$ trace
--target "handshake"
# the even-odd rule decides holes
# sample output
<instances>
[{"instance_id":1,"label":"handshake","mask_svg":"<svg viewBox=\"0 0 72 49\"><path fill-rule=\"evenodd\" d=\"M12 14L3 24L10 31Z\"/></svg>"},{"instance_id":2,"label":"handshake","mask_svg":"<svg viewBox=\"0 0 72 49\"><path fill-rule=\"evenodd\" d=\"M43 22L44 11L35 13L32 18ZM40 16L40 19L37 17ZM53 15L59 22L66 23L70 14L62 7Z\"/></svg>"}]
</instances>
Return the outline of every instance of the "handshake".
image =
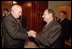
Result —
<instances>
[{"instance_id":1,"label":"handshake","mask_svg":"<svg viewBox=\"0 0 72 49\"><path fill-rule=\"evenodd\" d=\"M36 32L33 30L29 30L28 32L27 30L28 36L29 37L31 37L35 38L36 36Z\"/></svg>"}]
</instances>

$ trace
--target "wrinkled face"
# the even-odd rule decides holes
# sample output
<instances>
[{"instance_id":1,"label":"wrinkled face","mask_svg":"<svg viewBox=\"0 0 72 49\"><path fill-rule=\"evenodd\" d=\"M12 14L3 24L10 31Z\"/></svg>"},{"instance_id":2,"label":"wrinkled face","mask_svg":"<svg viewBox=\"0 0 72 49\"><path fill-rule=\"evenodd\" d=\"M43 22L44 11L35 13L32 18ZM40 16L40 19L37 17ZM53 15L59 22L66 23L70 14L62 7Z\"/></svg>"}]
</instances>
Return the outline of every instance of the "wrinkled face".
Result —
<instances>
[{"instance_id":1,"label":"wrinkled face","mask_svg":"<svg viewBox=\"0 0 72 49\"><path fill-rule=\"evenodd\" d=\"M22 13L22 7L18 5L14 5L13 7L12 5L11 11L13 15L15 18L19 18Z\"/></svg>"},{"instance_id":2,"label":"wrinkled face","mask_svg":"<svg viewBox=\"0 0 72 49\"><path fill-rule=\"evenodd\" d=\"M20 18L18 17L22 14L22 10L20 9L15 10L14 12L16 16L16 18Z\"/></svg>"},{"instance_id":3,"label":"wrinkled face","mask_svg":"<svg viewBox=\"0 0 72 49\"><path fill-rule=\"evenodd\" d=\"M48 10L45 10L42 16L42 17L45 22L49 21L50 17L50 13L49 15Z\"/></svg>"}]
</instances>

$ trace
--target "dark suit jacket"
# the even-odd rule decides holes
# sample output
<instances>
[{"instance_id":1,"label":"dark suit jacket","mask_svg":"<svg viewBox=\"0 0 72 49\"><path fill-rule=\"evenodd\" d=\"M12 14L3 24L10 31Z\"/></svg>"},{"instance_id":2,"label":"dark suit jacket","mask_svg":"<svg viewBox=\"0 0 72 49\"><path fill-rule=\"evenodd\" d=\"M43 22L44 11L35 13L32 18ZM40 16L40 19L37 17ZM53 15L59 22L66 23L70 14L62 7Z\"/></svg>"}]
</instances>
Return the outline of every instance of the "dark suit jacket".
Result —
<instances>
[{"instance_id":1,"label":"dark suit jacket","mask_svg":"<svg viewBox=\"0 0 72 49\"><path fill-rule=\"evenodd\" d=\"M35 40L37 44L38 44L40 48L61 48L62 45L60 44L62 43L61 40L61 27L58 23L53 20L48 24L48 26L44 28L43 29L36 37Z\"/></svg>"},{"instance_id":2,"label":"dark suit jacket","mask_svg":"<svg viewBox=\"0 0 72 49\"><path fill-rule=\"evenodd\" d=\"M27 39L28 37L26 31L17 21L12 15L13 14L10 14L3 19L4 28L6 32L4 32L4 47L7 48L15 48L19 47L19 43L20 41L25 42L23 40Z\"/></svg>"},{"instance_id":3,"label":"dark suit jacket","mask_svg":"<svg viewBox=\"0 0 72 49\"><path fill-rule=\"evenodd\" d=\"M69 38L71 35L71 22L67 19L66 18L61 22L60 23L62 27L62 29L63 35L65 39L69 39Z\"/></svg>"}]
</instances>

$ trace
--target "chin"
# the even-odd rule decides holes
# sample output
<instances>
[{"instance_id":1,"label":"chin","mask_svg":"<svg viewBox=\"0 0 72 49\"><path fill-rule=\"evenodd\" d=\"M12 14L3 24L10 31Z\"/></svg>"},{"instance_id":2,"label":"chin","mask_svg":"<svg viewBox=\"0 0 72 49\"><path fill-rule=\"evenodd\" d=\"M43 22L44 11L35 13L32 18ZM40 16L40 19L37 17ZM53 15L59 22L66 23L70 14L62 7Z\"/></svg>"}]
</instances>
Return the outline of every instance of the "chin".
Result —
<instances>
[{"instance_id":1,"label":"chin","mask_svg":"<svg viewBox=\"0 0 72 49\"><path fill-rule=\"evenodd\" d=\"M47 22L45 20L42 21Z\"/></svg>"}]
</instances>

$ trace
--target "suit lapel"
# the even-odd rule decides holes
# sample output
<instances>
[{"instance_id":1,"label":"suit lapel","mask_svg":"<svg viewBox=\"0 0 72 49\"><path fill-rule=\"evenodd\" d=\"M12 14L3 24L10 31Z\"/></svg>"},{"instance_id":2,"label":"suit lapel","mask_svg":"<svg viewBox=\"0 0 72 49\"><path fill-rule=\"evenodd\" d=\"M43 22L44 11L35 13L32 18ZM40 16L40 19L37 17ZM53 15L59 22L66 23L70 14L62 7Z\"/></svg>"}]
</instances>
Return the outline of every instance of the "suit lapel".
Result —
<instances>
[{"instance_id":1,"label":"suit lapel","mask_svg":"<svg viewBox=\"0 0 72 49\"><path fill-rule=\"evenodd\" d=\"M13 18L14 22L17 22L15 23L19 25L18 21L14 18L12 14L9 15Z\"/></svg>"},{"instance_id":2,"label":"suit lapel","mask_svg":"<svg viewBox=\"0 0 72 49\"><path fill-rule=\"evenodd\" d=\"M45 30L50 29L53 24L54 20L52 20L47 26L47 27L44 26L42 30L42 32L47 31Z\"/></svg>"}]
</instances>

